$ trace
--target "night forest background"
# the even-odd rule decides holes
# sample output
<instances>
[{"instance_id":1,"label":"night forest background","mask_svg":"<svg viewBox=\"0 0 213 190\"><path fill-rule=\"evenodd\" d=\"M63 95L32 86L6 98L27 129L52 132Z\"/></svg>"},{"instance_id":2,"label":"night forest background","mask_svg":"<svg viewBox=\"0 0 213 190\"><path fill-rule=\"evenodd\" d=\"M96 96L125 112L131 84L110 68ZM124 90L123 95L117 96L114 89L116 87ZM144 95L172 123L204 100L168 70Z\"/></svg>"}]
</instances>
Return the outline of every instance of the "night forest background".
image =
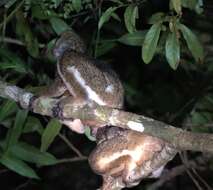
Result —
<instances>
[{"instance_id":1,"label":"night forest background","mask_svg":"<svg viewBox=\"0 0 213 190\"><path fill-rule=\"evenodd\" d=\"M87 45L89 54L93 57L106 62L117 72L125 88L125 110L150 117L194 132L213 132L213 39L213 2L209 0L90 0L0 0L0 79L33 92L36 92L53 81L56 69L56 63L50 51L55 41L64 30L72 29L81 36ZM95 146L95 142L91 141L89 135L79 135L60 125L56 120L23 110L14 102L0 98L0 189L8 190L31 189L57 190L62 189L84 190L97 189L101 184L101 177L95 174L90 168L86 158ZM181 152L169 163L160 179L153 179L143 180L137 187L131 188L137 190L150 190L154 189L175 190L213 189L213 177L212 173L213 161L211 154L197 152Z\"/></svg>"}]
</instances>

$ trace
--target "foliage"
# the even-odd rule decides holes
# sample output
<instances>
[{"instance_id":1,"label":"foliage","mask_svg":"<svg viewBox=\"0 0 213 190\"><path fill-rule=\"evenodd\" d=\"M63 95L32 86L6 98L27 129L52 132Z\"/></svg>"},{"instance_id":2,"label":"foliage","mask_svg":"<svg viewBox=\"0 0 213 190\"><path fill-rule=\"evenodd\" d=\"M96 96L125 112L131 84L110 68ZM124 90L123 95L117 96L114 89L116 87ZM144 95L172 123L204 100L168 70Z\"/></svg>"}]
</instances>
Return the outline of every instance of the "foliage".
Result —
<instances>
[{"instance_id":1,"label":"foliage","mask_svg":"<svg viewBox=\"0 0 213 190\"><path fill-rule=\"evenodd\" d=\"M213 91L212 86L212 56L205 52L203 47L208 46L213 41L211 36L213 29L211 25L212 20L204 14L202 0L160 0L156 1L138 0L111 0L107 1L85 0L2 0L0 4L0 27L1 31L0 66L1 80L18 85L34 92L41 86L50 84L54 76L55 62L51 52L55 39L64 31L68 29L74 29L83 36L88 46L88 51L90 55L99 59L105 59L109 62L113 62L116 69L121 76L126 90L126 103L129 110L143 113L179 125L184 124L194 131L211 133L212 129L208 127L204 128L200 125L210 125L213 117L211 108ZM60 162L60 157L65 158L64 147L58 155L57 137L62 132L73 135L62 128L56 119L48 120L48 119L20 109L14 102L2 99L0 110L0 124L4 132L0 136L0 163L4 166L17 173L28 178L39 179L41 166L54 165ZM84 151L88 154L90 143L89 140ZM203 34L210 35L206 40L202 38ZM31 139L31 135L38 140L39 144ZM201 30L207 25L207 30ZM203 21L204 25L200 26Z\"/></svg>"}]
</instances>

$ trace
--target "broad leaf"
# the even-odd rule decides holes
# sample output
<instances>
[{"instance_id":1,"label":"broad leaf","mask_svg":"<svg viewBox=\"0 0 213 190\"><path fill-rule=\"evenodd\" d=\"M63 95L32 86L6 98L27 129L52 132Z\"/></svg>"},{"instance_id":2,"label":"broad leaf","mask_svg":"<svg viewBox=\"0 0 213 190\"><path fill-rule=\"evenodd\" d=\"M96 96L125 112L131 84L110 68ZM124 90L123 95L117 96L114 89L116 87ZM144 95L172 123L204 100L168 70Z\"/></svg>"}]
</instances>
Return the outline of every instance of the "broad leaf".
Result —
<instances>
[{"instance_id":1,"label":"broad leaf","mask_svg":"<svg viewBox=\"0 0 213 190\"><path fill-rule=\"evenodd\" d=\"M212 133L212 129L211 125L213 118L213 112L211 111L213 104L213 97L212 93L207 93L201 98L197 101L195 105L193 105L193 108L191 112L187 117L185 123L190 125L190 130L194 131L195 132Z\"/></svg>"},{"instance_id":2,"label":"broad leaf","mask_svg":"<svg viewBox=\"0 0 213 190\"><path fill-rule=\"evenodd\" d=\"M50 17L50 22L52 27L55 32L59 35L63 32L70 29L70 27L61 19L56 17L52 17L51 19Z\"/></svg>"},{"instance_id":3,"label":"broad leaf","mask_svg":"<svg viewBox=\"0 0 213 190\"><path fill-rule=\"evenodd\" d=\"M156 23L155 25L154 23L147 33L145 37L145 38L142 48L142 57L143 61L147 64L151 61L155 53L157 46L161 30L161 28L162 24L160 23Z\"/></svg>"},{"instance_id":4,"label":"broad leaf","mask_svg":"<svg viewBox=\"0 0 213 190\"><path fill-rule=\"evenodd\" d=\"M48 19L49 19L49 15L47 14L46 13L39 4L36 4L32 5L31 9L32 13L32 17L43 20Z\"/></svg>"},{"instance_id":5,"label":"broad leaf","mask_svg":"<svg viewBox=\"0 0 213 190\"><path fill-rule=\"evenodd\" d=\"M62 125L61 125L57 119L51 119L51 121L49 122L42 135L41 142L41 146L40 150L44 152L45 151L46 151L55 138L59 133Z\"/></svg>"},{"instance_id":6,"label":"broad leaf","mask_svg":"<svg viewBox=\"0 0 213 190\"><path fill-rule=\"evenodd\" d=\"M6 100L0 107L0 122L1 122L5 119L10 115L14 113L17 109L17 106L15 102L14 101Z\"/></svg>"},{"instance_id":7,"label":"broad leaf","mask_svg":"<svg viewBox=\"0 0 213 190\"><path fill-rule=\"evenodd\" d=\"M98 27L99 31L100 30L104 23L108 22L113 13L117 8L118 7L111 7L107 9L102 15L99 20Z\"/></svg>"},{"instance_id":8,"label":"broad leaf","mask_svg":"<svg viewBox=\"0 0 213 190\"><path fill-rule=\"evenodd\" d=\"M181 13L181 0L170 0L170 2L175 11L179 14Z\"/></svg>"},{"instance_id":9,"label":"broad leaf","mask_svg":"<svg viewBox=\"0 0 213 190\"><path fill-rule=\"evenodd\" d=\"M51 154L46 152L42 152L37 148L33 146L26 143L20 142L18 143L9 149L10 153L17 158L22 160L25 161L33 163L40 165L38 166L52 165L57 163L57 159L52 155Z\"/></svg>"},{"instance_id":10,"label":"broad leaf","mask_svg":"<svg viewBox=\"0 0 213 190\"><path fill-rule=\"evenodd\" d=\"M9 50L6 48L1 48L0 51L0 55L1 59L0 64L0 69L4 70L6 69L10 69L14 71L19 73L26 74L30 71L29 70L25 62L19 57L14 53L13 53Z\"/></svg>"},{"instance_id":11,"label":"broad leaf","mask_svg":"<svg viewBox=\"0 0 213 190\"><path fill-rule=\"evenodd\" d=\"M17 143L19 138L21 135L24 124L28 114L28 111L24 110L21 110L21 109L17 112L16 116L14 126L9 130L7 138L7 148L11 147L12 146Z\"/></svg>"},{"instance_id":12,"label":"broad leaf","mask_svg":"<svg viewBox=\"0 0 213 190\"><path fill-rule=\"evenodd\" d=\"M119 16L119 15L114 12L113 12L111 16L111 17L120 22L121 22L121 20Z\"/></svg>"},{"instance_id":13,"label":"broad leaf","mask_svg":"<svg viewBox=\"0 0 213 190\"><path fill-rule=\"evenodd\" d=\"M180 46L179 41L175 33L176 32L171 32L173 33L169 33L168 37L167 37L165 49L166 51L166 56L167 60L172 68L173 68L175 71L178 66L180 61Z\"/></svg>"},{"instance_id":14,"label":"broad leaf","mask_svg":"<svg viewBox=\"0 0 213 190\"><path fill-rule=\"evenodd\" d=\"M82 4L81 0L72 0L72 4L75 10L78 12L82 9Z\"/></svg>"},{"instance_id":15,"label":"broad leaf","mask_svg":"<svg viewBox=\"0 0 213 190\"><path fill-rule=\"evenodd\" d=\"M203 61L204 55L203 47L202 46L195 34L186 26L182 24L179 24L177 25L178 27L181 31L185 40L186 40L187 45L192 54L196 61L201 62Z\"/></svg>"},{"instance_id":16,"label":"broad leaf","mask_svg":"<svg viewBox=\"0 0 213 190\"><path fill-rule=\"evenodd\" d=\"M62 1L63 0L51 0L53 1L55 6L53 7L57 8L60 4Z\"/></svg>"},{"instance_id":17,"label":"broad leaf","mask_svg":"<svg viewBox=\"0 0 213 190\"><path fill-rule=\"evenodd\" d=\"M105 54L111 50L116 46L116 43L114 42L103 42L105 43L101 43L98 47L96 52L96 56L99 57Z\"/></svg>"},{"instance_id":18,"label":"broad leaf","mask_svg":"<svg viewBox=\"0 0 213 190\"><path fill-rule=\"evenodd\" d=\"M196 13L201 14L203 11L203 0L181 0L181 3L183 7L188 8L192 10L196 11Z\"/></svg>"},{"instance_id":19,"label":"broad leaf","mask_svg":"<svg viewBox=\"0 0 213 190\"><path fill-rule=\"evenodd\" d=\"M37 56L38 58L39 51L38 46L39 48L39 44L37 38L34 37L33 34L30 34L26 36L27 48L28 51L31 56L36 58Z\"/></svg>"},{"instance_id":20,"label":"broad leaf","mask_svg":"<svg viewBox=\"0 0 213 190\"><path fill-rule=\"evenodd\" d=\"M123 5L125 3L119 0L109 0L112 2L116 3L120 5Z\"/></svg>"},{"instance_id":21,"label":"broad leaf","mask_svg":"<svg viewBox=\"0 0 213 190\"><path fill-rule=\"evenodd\" d=\"M28 53L33 57L38 57L39 52L38 41L35 35L32 33L31 28L29 25L28 21L25 17L23 12L21 11L17 11L16 14L16 18L17 22L16 25L16 29L17 33L21 36L24 36L24 38L27 48Z\"/></svg>"},{"instance_id":22,"label":"broad leaf","mask_svg":"<svg viewBox=\"0 0 213 190\"><path fill-rule=\"evenodd\" d=\"M195 9L196 6L198 1L196 0L181 0L181 3L183 7L188 8L192 10Z\"/></svg>"},{"instance_id":23,"label":"broad leaf","mask_svg":"<svg viewBox=\"0 0 213 190\"><path fill-rule=\"evenodd\" d=\"M15 4L17 0L8 0L4 6L7 10L8 9ZM0 4L1 6L1 2Z\"/></svg>"},{"instance_id":24,"label":"broad leaf","mask_svg":"<svg viewBox=\"0 0 213 190\"><path fill-rule=\"evenodd\" d=\"M29 167L26 163L14 157L9 156L9 155L6 154L4 155L0 158L0 163L7 167L8 168L23 176L31 178L39 179L39 178L33 169Z\"/></svg>"},{"instance_id":25,"label":"broad leaf","mask_svg":"<svg viewBox=\"0 0 213 190\"><path fill-rule=\"evenodd\" d=\"M42 125L39 119L35 117L31 116L29 116L26 121L23 131L23 133L27 133L36 131L40 134L42 134L43 130L44 130Z\"/></svg>"},{"instance_id":26,"label":"broad leaf","mask_svg":"<svg viewBox=\"0 0 213 190\"><path fill-rule=\"evenodd\" d=\"M126 9L124 13L124 19L126 27L128 31L128 32L132 33L136 31L135 24L136 24L136 20L138 17L138 7L134 5L129 5Z\"/></svg>"},{"instance_id":27,"label":"broad leaf","mask_svg":"<svg viewBox=\"0 0 213 190\"><path fill-rule=\"evenodd\" d=\"M154 24L158 22L163 22L165 17L165 13L161 12L156 12L158 13L153 14L149 19L148 23L150 24Z\"/></svg>"},{"instance_id":28,"label":"broad leaf","mask_svg":"<svg viewBox=\"0 0 213 190\"><path fill-rule=\"evenodd\" d=\"M147 32L147 30L143 30L145 31L139 31L132 33L128 33L120 37L117 41L124 44L132 46L141 46L145 38L145 36Z\"/></svg>"}]
</instances>

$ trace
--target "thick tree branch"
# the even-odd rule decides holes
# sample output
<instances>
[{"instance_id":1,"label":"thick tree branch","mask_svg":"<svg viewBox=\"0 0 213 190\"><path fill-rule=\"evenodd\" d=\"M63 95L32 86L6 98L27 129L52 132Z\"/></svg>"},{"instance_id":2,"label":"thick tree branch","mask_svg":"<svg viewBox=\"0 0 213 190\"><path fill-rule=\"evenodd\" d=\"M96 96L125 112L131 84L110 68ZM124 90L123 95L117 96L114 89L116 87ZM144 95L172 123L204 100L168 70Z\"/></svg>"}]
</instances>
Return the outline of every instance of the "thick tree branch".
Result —
<instances>
[{"instance_id":1,"label":"thick tree branch","mask_svg":"<svg viewBox=\"0 0 213 190\"><path fill-rule=\"evenodd\" d=\"M64 118L78 118L80 119L89 125L93 126L96 123L107 125L111 125L142 132L146 134L158 137L172 144L172 145L180 150L191 150L196 151L209 152L213 153L213 135L204 133L194 133L183 130L153 119L140 115L132 113L97 105L92 104L88 104L81 106L77 107L71 104L67 104L60 108ZM15 86L8 85L8 84L0 81L0 97L11 99L19 103L24 109L29 109L33 95L32 93L27 92L22 89ZM53 117L54 115L54 108L57 108L59 101L58 99L46 98L38 98L33 102L31 110L36 113Z\"/></svg>"}]
</instances>

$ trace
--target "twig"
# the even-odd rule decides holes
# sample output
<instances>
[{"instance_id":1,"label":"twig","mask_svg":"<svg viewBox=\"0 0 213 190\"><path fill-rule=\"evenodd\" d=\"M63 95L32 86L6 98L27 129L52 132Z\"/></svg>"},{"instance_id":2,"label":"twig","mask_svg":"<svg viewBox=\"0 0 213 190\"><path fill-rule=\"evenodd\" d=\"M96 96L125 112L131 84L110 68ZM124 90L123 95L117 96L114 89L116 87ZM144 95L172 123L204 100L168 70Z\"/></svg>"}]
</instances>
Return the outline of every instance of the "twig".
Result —
<instances>
[{"instance_id":1,"label":"twig","mask_svg":"<svg viewBox=\"0 0 213 190\"><path fill-rule=\"evenodd\" d=\"M16 7L5 20L1 23L0 24L0 30L4 25L4 24L9 22L17 11L21 8L25 1L26 0L22 0L19 4L19 5L16 6Z\"/></svg>"},{"instance_id":2,"label":"twig","mask_svg":"<svg viewBox=\"0 0 213 190\"><path fill-rule=\"evenodd\" d=\"M83 156L81 157L68 158L57 160L59 161L55 164L67 163L79 161L83 161L87 160L87 157L85 156Z\"/></svg>"},{"instance_id":3,"label":"twig","mask_svg":"<svg viewBox=\"0 0 213 190\"><path fill-rule=\"evenodd\" d=\"M200 181L200 182L204 184L208 190L213 190L211 186L199 175L195 168L192 168L192 170L193 172Z\"/></svg>"},{"instance_id":4,"label":"twig","mask_svg":"<svg viewBox=\"0 0 213 190\"><path fill-rule=\"evenodd\" d=\"M65 136L60 133L59 132L59 136L70 148L72 150L80 157L84 157L82 153L65 137L67 136Z\"/></svg>"},{"instance_id":5,"label":"twig","mask_svg":"<svg viewBox=\"0 0 213 190\"><path fill-rule=\"evenodd\" d=\"M31 179L28 179L27 181L21 184L14 189L15 190L19 190L27 186L31 181Z\"/></svg>"},{"instance_id":6,"label":"twig","mask_svg":"<svg viewBox=\"0 0 213 190\"><path fill-rule=\"evenodd\" d=\"M19 40L7 37L0 36L0 42L3 42L15 44L21 46L25 46L27 45L23 42ZM39 48L43 48L46 46L43 44L39 44L39 46L38 44Z\"/></svg>"},{"instance_id":7,"label":"twig","mask_svg":"<svg viewBox=\"0 0 213 190\"><path fill-rule=\"evenodd\" d=\"M170 172L165 172L161 177L160 179L150 185L147 189L148 190L152 190L159 189L165 183L168 181L170 181L174 178L180 175L185 172L186 172L186 166L182 164L180 165L175 167L170 170L168 171ZM207 168L199 166L199 164L203 164L203 156L200 156L196 158L196 159L188 161L188 165L187 167L195 168L199 170L204 170ZM210 157L209 159L211 159Z\"/></svg>"},{"instance_id":8,"label":"twig","mask_svg":"<svg viewBox=\"0 0 213 190\"><path fill-rule=\"evenodd\" d=\"M203 188L201 187L199 183L195 178L188 168L186 168L186 172L193 182L197 188L199 190L203 190Z\"/></svg>"},{"instance_id":9,"label":"twig","mask_svg":"<svg viewBox=\"0 0 213 190\"><path fill-rule=\"evenodd\" d=\"M22 41L19 40L6 37L0 37L0 42L3 42L10 43L22 46L26 46L25 45Z\"/></svg>"},{"instance_id":10,"label":"twig","mask_svg":"<svg viewBox=\"0 0 213 190\"><path fill-rule=\"evenodd\" d=\"M190 170L191 168L188 163L189 163L188 160L187 156L187 152L185 150L183 153L179 153L179 154L184 166L185 166L186 172L193 182L197 188L199 190L203 190L203 189L200 185L199 183L195 178L193 174Z\"/></svg>"},{"instance_id":11,"label":"twig","mask_svg":"<svg viewBox=\"0 0 213 190\"><path fill-rule=\"evenodd\" d=\"M7 172L11 170L7 169L2 169L1 171L0 169L0 174L6 173Z\"/></svg>"}]
</instances>

